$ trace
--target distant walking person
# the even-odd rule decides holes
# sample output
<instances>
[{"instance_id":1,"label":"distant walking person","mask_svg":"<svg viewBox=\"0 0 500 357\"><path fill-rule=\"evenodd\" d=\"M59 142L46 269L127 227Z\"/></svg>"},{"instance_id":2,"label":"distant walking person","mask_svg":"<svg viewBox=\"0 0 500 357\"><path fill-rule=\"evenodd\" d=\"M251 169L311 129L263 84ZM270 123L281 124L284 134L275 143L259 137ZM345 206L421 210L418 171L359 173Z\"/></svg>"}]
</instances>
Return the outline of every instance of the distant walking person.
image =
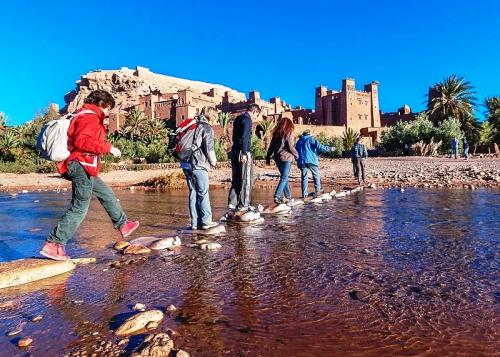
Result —
<instances>
[{"instance_id":1,"label":"distant walking person","mask_svg":"<svg viewBox=\"0 0 500 357\"><path fill-rule=\"evenodd\" d=\"M314 183L315 195L320 195L323 191L320 179L318 153L327 153L335 150L335 147L329 147L320 143L315 137L311 135L310 131L306 130L302 134L297 142L296 147L299 157L297 161L298 168L301 170L301 186L302 198L306 198L308 195L308 178L309 170L312 174L313 180Z\"/></svg>"},{"instance_id":2,"label":"distant walking person","mask_svg":"<svg viewBox=\"0 0 500 357\"><path fill-rule=\"evenodd\" d=\"M458 140L455 136L451 141L451 157L457 159L458 159Z\"/></svg>"},{"instance_id":3,"label":"distant walking person","mask_svg":"<svg viewBox=\"0 0 500 357\"><path fill-rule=\"evenodd\" d=\"M464 136L463 143L463 148L465 160L469 161L469 144L466 138Z\"/></svg>"},{"instance_id":4,"label":"distant walking person","mask_svg":"<svg viewBox=\"0 0 500 357\"><path fill-rule=\"evenodd\" d=\"M237 117L233 123L233 133L232 137L233 145L230 154L232 169L232 180L228 200L228 205L229 209L235 209L240 212L246 212L250 210L252 185L253 166L253 160L250 150L251 146L252 126L252 122L258 119L261 111L260 107L256 104L251 104L244 113Z\"/></svg>"},{"instance_id":5,"label":"distant walking person","mask_svg":"<svg viewBox=\"0 0 500 357\"><path fill-rule=\"evenodd\" d=\"M190 158L181 162L181 167L185 175L189 191L189 209L191 220L191 229L196 230L200 229L205 230L215 227L219 224L212 222L212 214L209 196L209 179L208 172L210 167L214 167L217 163L214 147L214 134L213 129L210 123L215 121L218 113L214 107L204 107L199 116L193 119L188 119L186 125L192 126L193 133L192 150L192 154Z\"/></svg>"},{"instance_id":6,"label":"distant walking person","mask_svg":"<svg viewBox=\"0 0 500 357\"><path fill-rule=\"evenodd\" d=\"M360 185L361 181L365 182L365 172L364 161L368 156L367 150L365 146L360 142L360 136L356 140L356 141L351 150L351 158L353 166L354 176L357 180Z\"/></svg>"},{"instance_id":7,"label":"distant walking person","mask_svg":"<svg viewBox=\"0 0 500 357\"><path fill-rule=\"evenodd\" d=\"M109 153L116 157L122 156L120 151L105 140L106 130L103 122L115 104L113 97L107 91L97 90L90 93L84 101L83 107L77 112L68 129L68 148L71 154L66 161L58 163L58 171L65 177L72 181L72 198L70 207L50 234L40 252L41 255L54 260L66 260L70 259L65 250L65 245L74 234L87 214L92 196L95 195L110 217L115 229L119 229L123 238L127 237L140 226L138 221L128 221L125 213L121 207L113 192L98 176L101 160L101 155ZM81 110L85 114L77 115Z\"/></svg>"},{"instance_id":8,"label":"distant walking person","mask_svg":"<svg viewBox=\"0 0 500 357\"><path fill-rule=\"evenodd\" d=\"M289 185L289 175L293 158L298 159L298 154L295 148L294 129L294 125L291 119L287 118L282 118L278 123L274 129L271 142L266 155L266 163L269 165L272 156L280 173L280 179L274 195L274 202L277 204L286 203L293 204L291 192ZM284 198L281 197L284 193Z\"/></svg>"}]
</instances>

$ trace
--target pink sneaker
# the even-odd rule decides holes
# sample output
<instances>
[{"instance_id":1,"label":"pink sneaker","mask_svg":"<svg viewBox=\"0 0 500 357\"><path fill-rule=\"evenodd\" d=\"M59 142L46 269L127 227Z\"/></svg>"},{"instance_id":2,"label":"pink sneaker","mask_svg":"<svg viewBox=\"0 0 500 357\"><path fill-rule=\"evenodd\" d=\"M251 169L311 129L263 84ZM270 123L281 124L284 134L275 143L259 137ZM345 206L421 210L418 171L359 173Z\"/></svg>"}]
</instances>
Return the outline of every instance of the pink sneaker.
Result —
<instances>
[{"instance_id":1,"label":"pink sneaker","mask_svg":"<svg viewBox=\"0 0 500 357\"><path fill-rule=\"evenodd\" d=\"M123 238L125 238L132 234L139 226L140 225L139 221L126 221L119 229L120 233L121 233Z\"/></svg>"},{"instance_id":2,"label":"pink sneaker","mask_svg":"<svg viewBox=\"0 0 500 357\"><path fill-rule=\"evenodd\" d=\"M66 254L64 245L53 242L46 241L40 252L41 255L47 258L58 261L65 261L70 259L70 257Z\"/></svg>"}]
</instances>

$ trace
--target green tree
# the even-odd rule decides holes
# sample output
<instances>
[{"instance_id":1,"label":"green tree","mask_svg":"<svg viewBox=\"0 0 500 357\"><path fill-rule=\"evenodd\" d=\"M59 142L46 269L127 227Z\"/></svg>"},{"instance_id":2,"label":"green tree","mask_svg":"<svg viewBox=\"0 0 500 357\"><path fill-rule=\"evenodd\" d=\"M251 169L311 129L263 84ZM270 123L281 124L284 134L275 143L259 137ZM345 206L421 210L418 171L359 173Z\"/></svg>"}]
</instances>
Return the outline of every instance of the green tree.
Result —
<instances>
[{"instance_id":1,"label":"green tree","mask_svg":"<svg viewBox=\"0 0 500 357\"><path fill-rule=\"evenodd\" d=\"M6 129L0 137L0 160L5 161L16 161L16 150L19 146L20 142L15 131L11 129Z\"/></svg>"},{"instance_id":2,"label":"green tree","mask_svg":"<svg viewBox=\"0 0 500 357\"><path fill-rule=\"evenodd\" d=\"M479 141L478 143L482 145L489 145L494 142L496 131L490 121L486 120L481 124L481 128L479 137Z\"/></svg>"},{"instance_id":3,"label":"green tree","mask_svg":"<svg viewBox=\"0 0 500 357\"><path fill-rule=\"evenodd\" d=\"M270 142L270 138L272 134L272 132L275 126L275 122L273 120L269 119L262 119L259 123L258 129L259 133L259 137L262 142L264 149L268 149L267 148Z\"/></svg>"},{"instance_id":4,"label":"green tree","mask_svg":"<svg viewBox=\"0 0 500 357\"><path fill-rule=\"evenodd\" d=\"M455 75L448 76L441 82L436 83L433 88L427 102L429 116L432 121L437 124L448 118L457 118L461 123L473 117L475 104L474 87L462 77Z\"/></svg>"},{"instance_id":5,"label":"green tree","mask_svg":"<svg viewBox=\"0 0 500 357\"><path fill-rule=\"evenodd\" d=\"M359 133L355 132L352 128L347 128L344 132L342 136L343 147L347 150L351 148L354 144L359 136Z\"/></svg>"},{"instance_id":6,"label":"green tree","mask_svg":"<svg viewBox=\"0 0 500 357\"><path fill-rule=\"evenodd\" d=\"M6 115L2 112L0 112L0 133L1 133L5 130L6 126L7 119Z\"/></svg>"},{"instance_id":7,"label":"green tree","mask_svg":"<svg viewBox=\"0 0 500 357\"><path fill-rule=\"evenodd\" d=\"M231 143L231 138L230 138L228 130L229 126L233 119L232 113L228 113L220 112L217 120L220 125L222 129L222 134L220 138L220 143L223 149L226 150L228 149Z\"/></svg>"},{"instance_id":8,"label":"green tree","mask_svg":"<svg viewBox=\"0 0 500 357\"><path fill-rule=\"evenodd\" d=\"M485 99L483 104L486 109L486 118L490 126L492 132L491 135L491 142L496 142L494 143L500 144L500 96L492 96L494 97L489 97Z\"/></svg>"},{"instance_id":9,"label":"green tree","mask_svg":"<svg viewBox=\"0 0 500 357\"><path fill-rule=\"evenodd\" d=\"M120 131L120 135L131 139L132 141L136 139L142 139L146 130L147 130L149 120L145 114L140 109L134 108L126 117L124 124Z\"/></svg>"},{"instance_id":10,"label":"green tree","mask_svg":"<svg viewBox=\"0 0 500 357\"><path fill-rule=\"evenodd\" d=\"M147 143L153 144L155 143L166 144L168 136L169 131L166 127L164 121L155 118L155 119L149 121L144 129L144 133L143 137Z\"/></svg>"}]
</instances>

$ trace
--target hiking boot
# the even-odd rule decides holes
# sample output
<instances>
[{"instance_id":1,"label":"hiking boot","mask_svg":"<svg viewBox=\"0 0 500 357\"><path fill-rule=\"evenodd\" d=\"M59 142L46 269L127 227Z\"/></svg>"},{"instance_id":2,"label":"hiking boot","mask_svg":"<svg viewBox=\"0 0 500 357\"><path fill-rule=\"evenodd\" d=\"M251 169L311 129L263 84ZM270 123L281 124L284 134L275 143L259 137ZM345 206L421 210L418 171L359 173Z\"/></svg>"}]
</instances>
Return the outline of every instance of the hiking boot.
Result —
<instances>
[{"instance_id":1,"label":"hiking boot","mask_svg":"<svg viewBox=\"0 0 500 357\"><path fill-rule=\"evenodd\" d=\"M125 238L129 236L138 228L140 224L139 221L126 221L119 229L120 232L123 238Z\"/></svg>"},{"instance_id":2,"label":"hiking boot","mask_svg":"<svg viewBox=\"0 0 500 357\"><path fill-rule=\"evenodd\" d=\"M70 259L70 257L66 254L64 245L53 242L46 241L39 254L47 258L58 261L65 261Z\"/></svg>"},{"instance_id":3,"label":"hiking boot","mask_svg":"<svg viewBox=\"0 0 500 357\"><path fill-rule=\"evenodd\" d=\"M204 223L202 226L202 230L207 230L218 226L220 224L216 222L210 222L208 223Z\"/></svg>"}]
</instances>

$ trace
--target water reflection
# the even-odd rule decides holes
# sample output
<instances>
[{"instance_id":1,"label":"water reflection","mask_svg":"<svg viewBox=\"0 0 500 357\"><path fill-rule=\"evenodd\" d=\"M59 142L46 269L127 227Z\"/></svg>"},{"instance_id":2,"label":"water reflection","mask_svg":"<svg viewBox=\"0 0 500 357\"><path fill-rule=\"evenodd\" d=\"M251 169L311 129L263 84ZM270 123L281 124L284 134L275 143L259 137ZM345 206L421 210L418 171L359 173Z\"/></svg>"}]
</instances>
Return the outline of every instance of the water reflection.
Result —
<instances>
[{"instance_id":1,"label":"water reflection","mask_svg":"<svg viewBox=\"0 0 500 357\"><path fill-rule=\"evenodd\" d=\"M56 355L92 342L91 332L111 338L110 321L119 314L130 313L130 305L139 302L153 308L163 308L172 303L178 307L179 315L166 318L162 327L177 330L176 344L197 356L229 356L406 355L493 355L498 348L498 272L500 193L491 191L460 191L379 190L360 193L343 200L300 208L287 215L266 218L265 224L253 226L229 226L227 234L219 238L223 248L216 252L201 251L184 247L177 253L154 253L146 262L108 270L109 263L118 256L107 247L118 237L102 208L93 202L88 218L69 247L70 253L99 256L99 264L80 267L73 274L0 292L0 302L12 299L19 300L20 309L0 310L0 356L14 356L20 353L5 333L19 322L37 314L45 315L40 323L27 325L25 330L34 340L33 353L37 355ZM43 194L0 196L0 217L4 222L0 244L0 259L4 261L34 255L47 233L66 207L68 195ZM142 220L141 235L170 235L188 222L185 192L151 193L119 191L118 196L130 216ZM227 192L215 190L212 195L215 216L223 214ZM256 202L268 200L268 192L256 191ZM184 236L183 243L193 238Z\"/></svg>"}]
</instances>

